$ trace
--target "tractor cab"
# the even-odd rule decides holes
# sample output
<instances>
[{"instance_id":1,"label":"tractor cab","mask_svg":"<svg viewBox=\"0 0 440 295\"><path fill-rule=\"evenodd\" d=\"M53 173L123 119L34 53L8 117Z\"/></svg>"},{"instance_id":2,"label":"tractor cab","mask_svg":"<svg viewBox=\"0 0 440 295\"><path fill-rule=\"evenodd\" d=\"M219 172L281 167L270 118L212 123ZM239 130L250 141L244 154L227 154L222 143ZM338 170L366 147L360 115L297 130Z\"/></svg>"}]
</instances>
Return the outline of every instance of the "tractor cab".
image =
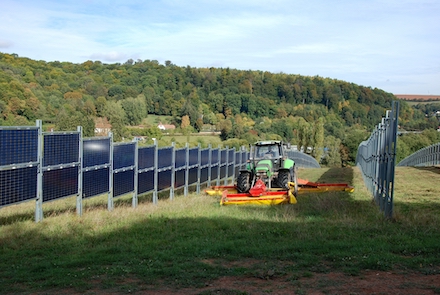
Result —
<instances>
[{"instance_id":1,"label":"tractor cab","mask_svg":"<svg viewBox=\"0 0 440 295\"><path fill-rule=\"evenodd\" d=\"M258 145L254 147L255 149L255 159L278 159L280 155L282 152L279 145L275 144L271 145ZM252 155L252 150L251 153Z\"/></svg>"}]
</instances>

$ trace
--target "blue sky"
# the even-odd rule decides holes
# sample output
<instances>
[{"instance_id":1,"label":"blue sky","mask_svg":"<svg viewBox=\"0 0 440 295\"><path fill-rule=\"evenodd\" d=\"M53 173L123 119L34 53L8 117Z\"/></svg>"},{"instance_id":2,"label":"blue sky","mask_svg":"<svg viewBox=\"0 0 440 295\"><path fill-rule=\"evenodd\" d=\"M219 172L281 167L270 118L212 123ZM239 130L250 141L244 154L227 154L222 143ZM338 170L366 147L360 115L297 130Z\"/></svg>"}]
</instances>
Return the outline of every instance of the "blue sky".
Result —
<instances>
[{"instance_id":1,"label":"blue sky","mask_svg":"<svg viewBox=\"0 0 440 295\"><path fill-rule=\"evenodd\" d=\"M125 62L129 59L156 60L163 64L167 59L177 66L234 68L245 70L257 70L333 78L381 89L396 94L431 94L440 95L440 0L197 0L116 0L112 1L94 0L0 0L0 52L15 53L20 56L38 60L81 63L90 60L99 60L105 63Z\"/></svg>"}]
</instances>

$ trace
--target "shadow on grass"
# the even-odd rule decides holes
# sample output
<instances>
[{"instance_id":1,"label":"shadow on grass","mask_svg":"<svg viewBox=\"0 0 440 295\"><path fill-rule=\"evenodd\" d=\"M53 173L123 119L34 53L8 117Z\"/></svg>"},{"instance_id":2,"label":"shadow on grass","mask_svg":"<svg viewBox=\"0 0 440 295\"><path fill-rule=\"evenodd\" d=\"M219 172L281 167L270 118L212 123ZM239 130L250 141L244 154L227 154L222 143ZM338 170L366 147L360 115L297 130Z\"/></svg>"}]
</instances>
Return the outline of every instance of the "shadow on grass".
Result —
<instances>
[{"instance_id":1,"label":"shadow on grass","mask_svg":"<svg viewBox=\"0 0 440 295\"><path fill-rule=\"evenodd\" d=\"M197 215L191 214L192 207L185 207L182 212L162 213L130 219L116 216L105 225L94 219L78 219L58 227L51 225L49 217L46 226L18 226L12 230L2 232L0 240L0 283L2 287L0 293L30 293L34 291L56 290L73 289L81 293L90 290L107 290L114 293L131 291L140 292L163 285L173 288L191 287L195 288L204 287L220 277L231 276L263 277L270 273L271 278L299 278L305 273L339 271L350 274L359 274L363 269L388 270L400 264L403 269L418 269L419 265L440 265L439 250L440 233L432 223L421 224L415 228L403 223L379 223L376 211L367 200L353 200L347 192L315 193L299 197L297 205L267 206L219 207L216 202L202 200L192 206L203 206L205 212ZM353 183L353 168L328 169L319 179L320 182L342 182ZM131 206L131 198L115 199L116 205ZM106 211L105 202L89 205ZM140 197L138 203L151 202L150 196ZM168 198L170 192L163 192L159 199ZM69 212L75 208L65 208L55 212Z\"/></svg>"},{"instance_id":2,"label":"shadow on grass","mask_svg":"<svg viewBox=\"0 0 440 295\"><path fill-rule=\"evenodd\" d=\"M411 167L418 170L431 172L436 174L440 174L440 167L438 166L432 166L428 167Z\"/></svg>"},{"instance_id":3,"label":"shadow on grass","mask_svg":"<svg viewBox=\"0 0 440 295\"><path fill-rule=\"evenodd\" d=\"M24 221L35 221L35 201L32 200L24 203L8 206L11 208L16 205L17 213L0 216L0 225L6 225ZM63 214L67 213L76 214L76 197L74 196L43 203L43 214L44 218ZM83 210L108 210L108 206L107 195L101 195L83 199ZM114 207L128 207L132 206L132 195L130 193L116 197L113 200ZM138 196L138 204L153 203L153 193L151 192ZM170 199L170 190L164 190L159 192L158 193L158 201ZM184 195L184 188L177 188L174 192L174 197L179 197ZM192 193L196 192L196 186L190 186L188 189L188 193ZM27 209L20 209L25 207Z\"/></svg>"},{"instance_id":4,"label":"shadow on grass","mask_svg":"<svg viewBox=\"0 0 440 295\"><path fill-rule=\"evenodd\" d=\"M351 185L353 185L353 177L354 173L352 167L346 167L342 168L329 168L326 172L322 174L317 182L324 183L345 183Z\"/></svg>"},{"instance_id":5,"label":"shadow on grass","mask_svg":"<svg viewBox=\"0 0 440 295\"><path fill-rule=\"evenodd\" d=\"M203 288L218 278L228 276L243 276L260 278L269 273L272 278L301 277L304 273L339 271L355 275L365 269L389 270L396 264L414 267L423 262L438 265L438 246L439 232L429 236L395 224L381 228L357 219L355 224L331 222L326 218L313 218L287 222L262 217L246 218L230 209L224 216L176 217L172 215L160 215L127 221L116 218L103 229L90 222L69 223L55 232L37 226L29 228L23 227L3 235L0 243L2 250L0 257L0 282L4 293L30 293L34 291L73 289L80 293L89 290L105 290L121 292L126 289L140 292L146 288L156 288L163 285L173 288ZM218 206L210 205L207 210L219 210ZM268 212L281 209L263 207ZM398 237L392 235L399 231ZM410 255L411 259L402 256Z\"/></svg>"}]
</instances>

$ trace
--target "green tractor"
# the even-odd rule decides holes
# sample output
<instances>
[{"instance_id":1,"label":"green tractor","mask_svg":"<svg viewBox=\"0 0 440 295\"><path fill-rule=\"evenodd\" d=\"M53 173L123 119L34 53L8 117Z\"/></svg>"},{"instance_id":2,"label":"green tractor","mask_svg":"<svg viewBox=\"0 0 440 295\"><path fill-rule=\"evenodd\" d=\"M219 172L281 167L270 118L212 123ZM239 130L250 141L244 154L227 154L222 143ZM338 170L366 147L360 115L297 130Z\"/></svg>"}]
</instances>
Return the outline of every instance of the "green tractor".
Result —
<instances>
[{"instance_id":1,"label":"green tractor","mask_svg":"<svg viewBox=\"0 0 440 295\"><path fill-rule=\"evenodd\" d=\"M275 188L289 189L289 183L294 183L295 187L295 196L297 193L297 179L295 162L287 157L286 149L290 148L290 144L286 144L281 141L260 141L251 146L249 159L246 165L246 170L241 170L237 178L237 191L240 193L247 193L255 184L258 179L262 180L268 189Z\"/></svg>"}]
</instances>

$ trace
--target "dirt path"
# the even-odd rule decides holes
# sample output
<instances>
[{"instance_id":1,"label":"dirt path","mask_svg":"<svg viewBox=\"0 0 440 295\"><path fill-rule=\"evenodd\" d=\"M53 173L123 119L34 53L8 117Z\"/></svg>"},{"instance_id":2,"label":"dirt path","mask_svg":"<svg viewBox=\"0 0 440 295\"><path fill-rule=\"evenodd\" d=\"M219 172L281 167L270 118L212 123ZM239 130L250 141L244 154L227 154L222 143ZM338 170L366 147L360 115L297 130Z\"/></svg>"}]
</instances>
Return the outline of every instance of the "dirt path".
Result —
<instances>
[{"instance_id":1,"label":"dirt path","mask_svg":"<svg viewBox=\"0 0 440 295\"><path fill-rule=\"evenodd\" d=\"M440 274L426 275L418 273L402 273L369 271L357 276L350 276L339 273L311 273L306 277L299 278L285 277L274 277L273 274L268 273L266 277L223 277L207 284L202 288L194 288L176 289L165 286L147 286L133 282L134 290L124 288L124 290L99 290L98 288L79 293L71 290L60 290L35 293L35 295L48 294L111 294L174 295L178 294L201 295L265 295L269 294L278 295L304 294L312 295L345 294L349 295L362 294L390 294L397 295L440 294Z\"/></svg>"}]
</instances>

